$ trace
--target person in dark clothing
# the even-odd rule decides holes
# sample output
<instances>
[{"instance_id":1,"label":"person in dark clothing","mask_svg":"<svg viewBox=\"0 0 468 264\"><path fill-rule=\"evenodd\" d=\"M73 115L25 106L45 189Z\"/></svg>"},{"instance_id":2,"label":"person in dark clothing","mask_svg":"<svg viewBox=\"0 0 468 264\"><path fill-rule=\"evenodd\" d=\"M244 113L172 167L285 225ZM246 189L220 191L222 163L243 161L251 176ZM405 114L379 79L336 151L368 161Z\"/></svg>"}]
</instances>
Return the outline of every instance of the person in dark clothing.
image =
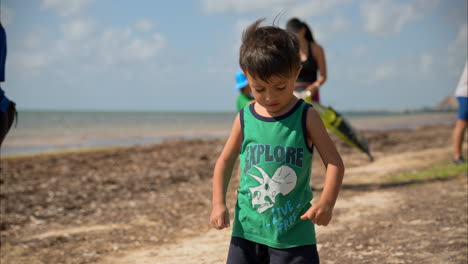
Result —
<instances>
[{"instance_id":1,"label":"person in dark clothing","mask_svg":"<svg viewBox=\"0 0 468 264\"><path fill-rule=\"evenodd\" d=\"M287 22L286 29L289 31L295 33L298 38L300 46L300 53L302 69L295 84L295 95L300 98L304 99L307 94L311 95L313 101L320 102L319 89L327 81L327 71L325 53L321 45L316 42L308 25L297 18L292 18Z\"/></svg>"},{"instance_id":2,"label":"person in dark clothing","mask_svg":"<svg viewBox=\"0 0 468 264\"><path fill-rule=\"evenodd\" d=\"M5 96L5 92L3 90L0 85L0 150L4 139L11 127L13 122L17 115L15 102L11 101ZM6 33L1 23L0 24L0 84L5 81L5 65L7 52L6 37Z\"/></svg>"}]
</instances>

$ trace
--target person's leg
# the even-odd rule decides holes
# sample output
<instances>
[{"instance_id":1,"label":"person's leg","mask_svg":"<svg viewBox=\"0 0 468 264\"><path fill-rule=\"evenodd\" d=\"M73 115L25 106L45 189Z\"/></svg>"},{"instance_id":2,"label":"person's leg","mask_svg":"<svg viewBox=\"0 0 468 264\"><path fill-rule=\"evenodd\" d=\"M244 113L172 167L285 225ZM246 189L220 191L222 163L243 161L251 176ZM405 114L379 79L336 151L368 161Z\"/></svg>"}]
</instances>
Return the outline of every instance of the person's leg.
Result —
<instances>
[{"instance_id":1,"label":"person's leg","mask_svg":"<svg viewBox=\"0 0 468 264\"><path fill-rule=\"evenodd\" d=\"M269 263L267 246L256 243L239 237L232 237L228 253L227 264L267 264Z\"/></svg>"},{"instance_id":2,"label":"person's leg","mask_svg":"<svg viewBox=\"0 0 468 264\"><path fill-rule=\"evenodd\" d=\"M9 129L9 117L8 112L1 112L0 110L0 148L7 133Z\"/></svg>"},{"instance_id":3,"label":"person's leg","mask_svg":"<svg viewBox=\"0 0 468 264\"><path fill-rule=\"evenodd\" d=\"M17 114L16 111L16 104L12 101L10 101L10 103L5 113L0 111L0 149L2 144L2 143L11 127Z\"/></svg>"},{"instance_id":4,"label":"person's leg","mask_svg":"<svg viewBox=\"0 0 468 264\"><path fill-rule=\"evenodd\" d=\"M464 97L457 97L459 105L458 110L458 119L455 125L453 132L452 140L453 144L453 153L455 162L459 161L463 161L463 157L462 148L464 140L465 133L468 125L468 98Z\"/></svg>"},{"instance_id":5,"label":"person's leg","mask_svg":"<svg viewBox=\"0 0 468 264\"><path fill-rule=\"evenodd\" d=\"M310 264L319 264L320 262L318 253L316 245L308 245L306 246L302 246L285 249L281 249L269 248L270 264L301 264L305 263Z\"/></svg>"},{"instance_id":6,"label":"person's leg","mask_svg":"<svg viewBox=\"0 0 468 264\"><path fill-rule=\"evenodd\" d=\"M1 112L0 110L0 159L1 157L1 147L4 140L14 121L17 117L16 105L12 100L6 112ZM0 168L1 170L1 166L0 164Z\"/></svg>"},{"instance_id":7,"label":"person's leg","mask_svg":"<svg viewBox=\"0 0 468 264\"><path fill-rule=\"evenodd\" d=\"M462 148L463 145L465 132L467 127L468 121L464 120L457 120L455 127L453 131L453 145L454 161L458 160L463 157Z\"/></svg>"},{"instance_id":8,"label":"person's leg","mask_svg":"<svg viewBox=\"0 0 468 264\"><path fill-rule=\"evenodd\" d=\"M8 131L9 131L14 121L15 122L17 123L17 115L16 104L15 102L10 100L10 104L7 111L8 119Z\"/></svg>"}]
</instances>

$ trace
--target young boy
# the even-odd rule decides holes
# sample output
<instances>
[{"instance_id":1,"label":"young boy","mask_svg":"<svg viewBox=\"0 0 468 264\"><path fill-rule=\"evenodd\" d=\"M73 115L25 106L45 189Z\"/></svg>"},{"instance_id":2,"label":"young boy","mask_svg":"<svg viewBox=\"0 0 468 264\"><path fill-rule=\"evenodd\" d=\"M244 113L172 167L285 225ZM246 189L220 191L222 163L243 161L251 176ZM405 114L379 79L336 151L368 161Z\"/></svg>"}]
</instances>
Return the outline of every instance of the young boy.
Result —
<instances>
[{"instance_id":1,"label":"young boy","mask_svg":"<svg viewBox=\"0 0 468 264\"><path fill-rule=\"evenodd\" d=\"M258 20L246 29L243 35L240 53L240 65L251 87L255 102L242 109L235 119L230 136L215 166L213 178L213 207L210 219L212 225L219 230L230 226L230 221L225 199L226 192L236 158L240 152L241 175L232 234L227 263L319 263L315 237L314 224L327 225L331 221L333 208L339 192L344 172L344 166L340 156L326 131L318 114L306 103L293 95L295 81L301 69L298 41L294 35L274 26L259 26L263 20ZM312 192L309 184L310 180L313 145L317 148L327 169L324 188L319 202L311 206Z\"/></svg>"}]
</instances>

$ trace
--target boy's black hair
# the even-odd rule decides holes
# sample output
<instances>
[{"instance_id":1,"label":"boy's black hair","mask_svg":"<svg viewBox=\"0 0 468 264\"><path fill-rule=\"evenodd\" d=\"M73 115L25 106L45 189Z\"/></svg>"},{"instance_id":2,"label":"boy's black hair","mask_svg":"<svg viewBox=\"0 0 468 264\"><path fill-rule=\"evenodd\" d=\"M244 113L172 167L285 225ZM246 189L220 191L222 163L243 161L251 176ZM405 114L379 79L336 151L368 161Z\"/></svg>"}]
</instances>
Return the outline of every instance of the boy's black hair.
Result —
<instances>
[{"instance_id":1,"label":"boy's black hair","mask_svg":"<svg viewBox=\"0 0 468 264\"><path fill-rule=\"evenodd\" d=\"M242 44L240 48L240 53L239 64L244 73L248 73L253 77L267 82L271 76L278 76L288 78L296 73L300 66L299 43L297 38L294 33L289 32L274 25L270 26L259 26L266 19L259 19L249 26L243 33L242 40Z\"/></svg>"}]
</instances>

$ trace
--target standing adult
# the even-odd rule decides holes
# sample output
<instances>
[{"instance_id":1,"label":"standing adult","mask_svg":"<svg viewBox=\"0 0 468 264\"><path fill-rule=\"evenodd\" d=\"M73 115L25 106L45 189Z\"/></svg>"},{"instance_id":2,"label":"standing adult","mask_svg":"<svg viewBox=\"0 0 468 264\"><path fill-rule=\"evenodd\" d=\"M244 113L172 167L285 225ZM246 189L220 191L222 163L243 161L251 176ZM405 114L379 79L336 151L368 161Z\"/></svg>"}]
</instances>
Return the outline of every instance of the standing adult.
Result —
<instances>
[{"instance_id":1,"label":"standing adult","mask_svg":"<svg viewBox=\"0 0 468 264\"><path fill-rule=\"evenodd\" d=\"M16 112L15 103L7 98L5 94L0 85L0 148L3 141L10 128L17 113ZM0 84L5 81L5 65L7 52L6 37L6 33L0 21Z\"/></svg>"},{"instance_id":2,"label":"standing adult","mask_svg":"<svg viewBox=\"0 0 468 264\"><path fill-rule=\"evenodd\" d=\"M325 53L321 45L316 42L310 29L306 23L296 18L291 18L286 25L287 30L296 34L298 38L300 46L300 54L302 69L297 79L295 86L295 95L300 98L304 98L309 91L313 101L320 102L319 88L327 81L327 71Z\"/></svg>"},{"instance_id":3,"label":"standing adult","mask_svg":"<svg viewBox=\"0 0 468 264\"><path fill-rule=\"evenodd\" d=\"M465 132L467 128L468 122L468 79L467 66L468 62L466 62L464 69L455 92L455 95L459 103L458 108L458 119L456 122L453 132L453 146L454 162L457 164L461 164L465 162L464 158L462 154L462 147L463 145Z\"/></svg>"}]
</instances>

